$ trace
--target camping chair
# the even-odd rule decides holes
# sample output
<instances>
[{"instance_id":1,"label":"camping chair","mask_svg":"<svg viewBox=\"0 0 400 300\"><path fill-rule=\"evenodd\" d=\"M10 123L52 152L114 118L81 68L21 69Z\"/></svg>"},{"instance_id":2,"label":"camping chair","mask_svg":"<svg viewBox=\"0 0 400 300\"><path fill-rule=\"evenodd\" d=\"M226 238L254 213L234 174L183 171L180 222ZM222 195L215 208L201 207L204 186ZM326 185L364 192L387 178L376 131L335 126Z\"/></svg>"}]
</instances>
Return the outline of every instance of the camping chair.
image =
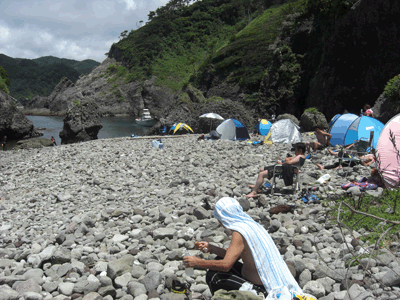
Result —
<instances>
[{"instance_id":1,"label":"camping chair","mask_svg":"<svg viewBox=\"0 0 400 300\"><path fill-rule=\"evenodd\" d=\"M371 141L367 139L360 139L354 143L354 147L352 147L346 150L349 153L358 153L356 154L360 156L363 155L370 153L368 151L371 145Z\"/></svg>"},{"instance_id":2,"label":"camping chair","mask_svg":"<svg viewBox=\"0 0 400 300\"><path fill-rule=\"evenodd\" d=\"M345 162L350 166L351 162L361 163L363 161L362 160L354 155L352 155L352 153L357 155L359 156L363 156L367 154L369 154L368 149L369 149L371 144L371 140L363 140L361 139L356 142L355 142L353 147L346 150L342 152L342 156L338 156L339 160L340 164L339 162L338 175L344 161ZM345 179L347 176L350 168L349 166L345 175ZM345 153L350 154L350 157L344 157Z\"/></svg>"},{"instance_id":3,"label":"camping chair","mask_svg":"<svg viewBox=\"0 0 400 300\"><path fill-rule=\"evenodd\" d=\"M298 171L295 173L294 174L295 179L293 183L295 184L295 190L296 192L299 188L299 177L300 171L304 164L306 160L305 158L300 157L299 160L299 164L297 165L293 165L291 166ZM279 166L283 166L279 164L276 164L274 167L273 175L272 177L273 181L271 187L271 194L274 194L274 189L276 186L276 180L275 180L278 174L276 174L276 167Z\"/></svg>"}]
</instances>

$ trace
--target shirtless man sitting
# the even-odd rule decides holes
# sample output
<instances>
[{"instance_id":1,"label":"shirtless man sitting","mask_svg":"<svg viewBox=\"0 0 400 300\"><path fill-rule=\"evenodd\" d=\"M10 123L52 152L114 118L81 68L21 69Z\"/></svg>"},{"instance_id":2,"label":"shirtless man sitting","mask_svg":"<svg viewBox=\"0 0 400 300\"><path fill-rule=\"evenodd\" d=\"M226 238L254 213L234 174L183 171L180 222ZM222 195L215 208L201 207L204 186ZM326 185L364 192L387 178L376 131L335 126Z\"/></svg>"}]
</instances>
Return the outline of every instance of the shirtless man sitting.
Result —
<instances>
[{"instance_id":1,"label":"shirtless man sitting","mask_svg":"<svg viewBox=\"0 0 400 300\"><path fill-rule=\"evenodd\" d=\"M250 216L243 212L242 208L238 201L232 198L224 197L219 200L215 205L214 216L220 223L223 227L232 231L232 238L228 249L224 249L204 241L194 243L195 247L205 253L209 252L218 256L215 260L207 260L201 259L195 256L188 256L184 257L184 266L189 267L207 269L206 281L213 296L218 289L231 290L239 290L241 286L245 283L251 284L253 289L258 293L263 293L265 298L274 288L281 286L286 286L291 291L302 294L302 291L283 260L276 246L271 238L265 228L253 220ZM242 258L243 263L237 261Z\"/></svg>"},{"instance_id":2,"label":"shirtless man sitting","mask_svg":"<svg viewBox=\"0 0 400 300\"><path fill-rule=\"evenodd\" d=\"M271 165L264 168L261 168L255 185L249 185L249 187L253 189L252 192L244 197L251 198L257 197L257 194L263 182L264 178L266 178L271 179L273 175L273 170L275 166L276 165ZM277 164L281 164L298 165L300 157L305 158L304 154L305 152L305 144L303 143L298 143L294 145L295 151L295 156L286 158L285 161L278 161ZM280 168L275 171L279 173L282 172L282 168Z\"/></svg>"},{"instance_id":3,"label":"shirtless man sitting","mask_svg":"<svg viewBox=\"0 0 400 300\"><path fill-rule=\"evenodd\" d=\"M315 130L315 135L317 139L317 142L308 142L306 145L307 151L310 152L310 148L312 147L314 152L318 149L322 150L329 146L330 144L330 140L332 137L332 135L328 133L323 130L324 129L321 125L321 127L316 127Z\"/></svg>"}]
</instances>

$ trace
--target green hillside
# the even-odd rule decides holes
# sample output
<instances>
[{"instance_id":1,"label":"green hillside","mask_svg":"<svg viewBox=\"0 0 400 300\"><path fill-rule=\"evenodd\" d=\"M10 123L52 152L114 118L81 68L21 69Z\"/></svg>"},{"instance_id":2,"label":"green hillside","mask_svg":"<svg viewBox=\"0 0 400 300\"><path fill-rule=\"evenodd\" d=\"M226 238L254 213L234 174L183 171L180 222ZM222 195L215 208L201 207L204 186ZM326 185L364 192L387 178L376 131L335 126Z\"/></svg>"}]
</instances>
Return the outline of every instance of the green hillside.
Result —
<instances>
[{"instance_id":1,"label":"green hillside","mask_svg":"<svg viewBox=\"0 0 400 300\"><path fill-rule=\"evenodd\" d=\"M281 10L271 6L284 3L289 1L243 0L238 1L228 0L202 0L186 6L185 1L172 0L166 5L149 14L151 20L144 26L137 30L131 32L119 42L113 45L110 50L109 55L124 63L130 71L127 77L128 81L144 78L154 75L158 76L158 82L177 90L188 80L197 76L199 72L207 67L213 58L219 64L214 71L224 70L226 72L233 68L237 71L233 80L241 80L243 73L248 76L249 85L260 77L265 68L264 57L262 64L255 63L265 52L268 40L275 34L276 28L271 28L267 36L261 34L265 26L259 23L266 19L267 23L279 22ZM263 27L255 30L243 30L255 21ZM261 17L262 21L256 21Z\"/></svg>"},{"instance_id":2,"label":"green hillside","mask_svg":"<svg viewBox=\"0 0 400 300\"><path fill-rule=\"evenodd\" d=\"M95 66L99 65L99 63L91 60L86 60L81 62L65 59L61 59L54 57L44 57L32 60L17 58L12 58L2 54L0 54L0 64L6 71L10 80L11 85L8 87L11 95L17 99L23 104L27 100L37 95L44 96L48 96L63 77L68 77L71 81L76 82L80 75L89 73Z\"/></svg>"}]
</instances>

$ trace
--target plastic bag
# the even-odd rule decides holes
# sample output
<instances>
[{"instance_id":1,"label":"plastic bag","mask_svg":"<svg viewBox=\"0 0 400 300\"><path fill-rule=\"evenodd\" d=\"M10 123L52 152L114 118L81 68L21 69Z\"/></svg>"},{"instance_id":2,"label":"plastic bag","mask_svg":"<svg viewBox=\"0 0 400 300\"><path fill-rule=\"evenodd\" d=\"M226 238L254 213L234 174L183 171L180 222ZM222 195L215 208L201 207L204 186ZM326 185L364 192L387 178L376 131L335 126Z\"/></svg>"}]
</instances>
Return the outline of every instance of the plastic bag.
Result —
<instances>
[{"instance_id":1,"label":"plastic bag","mask_svg":"<svg viewBox=\"0 0 400 300\"><path fill-rule=\"evenodd\" d=\"M283 300L292 300L292 294L291 294L286 286L282 286L284 287L278 287L273 289L268 295L266 299L267 300L278 300L276 299Z\"/></svg>"},{"instance_id":2,"label":"plastic bag","mask_svg":"<svg viewBox=\"0 0 400 300\"><path fill-rule=\"evenodd\" d=\"M304 293L300 294L296 292L290 292L286 286L274 288L268 295L265 299L266 300L292 300L295 298L301 300L315 300L317 299L313 296L309 294Z\"/></svg>"},{"instance_id":3,"label":"plastic bag","mask_svg":"<svg viewBox=\"0 0 400 300\"><path fill-rule=\"evenodd\" d=\"M322 176L315 182L322 184L327 182L331 177L329 174L326 174Z\"/></svg>"},{"instance_id":4,"label":"plastic bag","mask_svg":"<svg viewBox=\"0 0 400 300\"><path fill-rule=\"evenodd\" d=\"M253 293L257 296L258 296L257 292L253 289L253 284L252 284L248 282L244 282L240 288L239 287L239 291L249 291Z\"/></svg>"}]
</instances>

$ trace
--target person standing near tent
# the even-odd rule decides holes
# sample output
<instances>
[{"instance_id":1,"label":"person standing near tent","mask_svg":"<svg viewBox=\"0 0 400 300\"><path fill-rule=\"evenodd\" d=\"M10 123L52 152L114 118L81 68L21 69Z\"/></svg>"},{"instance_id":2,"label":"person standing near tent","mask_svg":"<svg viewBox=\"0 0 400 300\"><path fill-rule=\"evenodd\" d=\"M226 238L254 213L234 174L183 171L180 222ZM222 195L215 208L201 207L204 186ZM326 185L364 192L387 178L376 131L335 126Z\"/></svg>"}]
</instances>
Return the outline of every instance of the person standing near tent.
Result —
<instances>
[{"instance_id":1,"label":"person standing near tent","mask_svg":"<svg viewBox=\"0 0 400 300\"><path fill-rule=\"evenodd\" d=\"M205 253L211 253L217 255L216 260L209 260L201 259L195 256L184 256L184 266L189 267L207 269L206 281L213 296L217 290L223 289L229 291L234 290L238 290L243 286L248 286L258 293L263 293L265 297L276 288L284 286L291 292L302 294L303 292L291 273L288 267L282 258L279 251L274 242L264 227L259 224L243 211L243 209L237 200L227 197L222 197L215 205L214 216L224 228L231 230L232 236L228 249L224 249L211 244L205 241L195 242L195 247ZM243 263L239 262L240 258Z\"/></svg>"},{"instance_id":2,"label":"person standing near tent","mask_svg":"<svg viewBox=\"0 0 400 300\"><path fill-rule=\"evenodd\" d=\"M314 152L318 149L322 150L329 146L330 144L330 140L332 137L333 136L329 133L325 132L323 127L321 126L315 128L315 135L317 139L317 142L308 142L306 145L307 151L310 152L310 148L312 147Z\"/></svg>"},{"instance_id":3,"label":"person standing near tent","mask_svg":"<svg viewBox=\"0 0 400 300\"><path fill-rule=\"evenodd\" d=\"M372 110L370 105L369 104L365 104L364 107L364 111L363 115L366 116L368 116L374 118L373 114L373 110Z\"/></svg>"},{"instance_id":4,"label":"person standing near tent","mask_svg":"<svg viewBox=\"0 0 400 300\"><path fill-rule=\"evenodd\" d=\"M245 196L247 198L252 198L257 197L257 194L265 178L271 179L273 174L273 172L275 165L271 165L264 168L261 168L255 185L249 185L250 188L252 188L252 192ZM298 165L300 157L305 158L304 154L305 152L305 144L303 143L298 143L294 145L295 149L295 156L286 158L285 161L278 161L277 163L281 165L284 164L294 165ZM276 173L282 173L283 168L281 167L277 167L276 169Z\"/></svg>"}]
</instances>

